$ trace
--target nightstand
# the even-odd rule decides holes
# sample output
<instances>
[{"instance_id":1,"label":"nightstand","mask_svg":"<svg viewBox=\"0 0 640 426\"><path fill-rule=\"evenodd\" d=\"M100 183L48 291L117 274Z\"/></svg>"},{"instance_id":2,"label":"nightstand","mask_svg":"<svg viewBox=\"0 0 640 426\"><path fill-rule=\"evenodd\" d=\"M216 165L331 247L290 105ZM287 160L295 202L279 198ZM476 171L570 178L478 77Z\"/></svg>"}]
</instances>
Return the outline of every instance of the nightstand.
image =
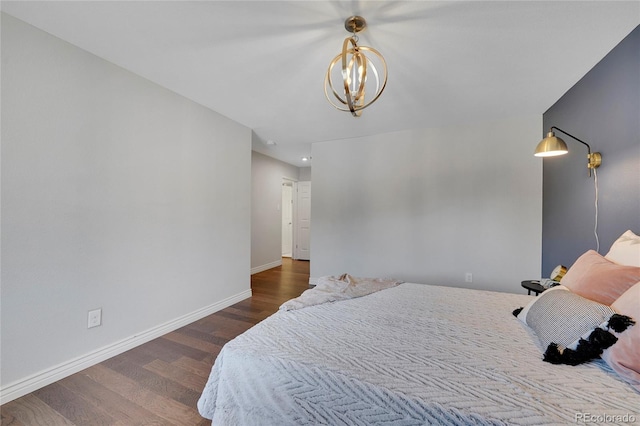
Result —
<instances>
[{"instance_id":1,"label":"nightstand","mask_svg":"<svg viewBox=\"0 0 640 426\"><path fill-rule=\"evenodd\" d=\"M531 295L531 291L532 293L533 291L536 296L540 293L544 292L546 289L541 285L539 280L526 280L521 282L521 286L526 289L528 290L528 295Z\"/></svg>"}]
</instances>

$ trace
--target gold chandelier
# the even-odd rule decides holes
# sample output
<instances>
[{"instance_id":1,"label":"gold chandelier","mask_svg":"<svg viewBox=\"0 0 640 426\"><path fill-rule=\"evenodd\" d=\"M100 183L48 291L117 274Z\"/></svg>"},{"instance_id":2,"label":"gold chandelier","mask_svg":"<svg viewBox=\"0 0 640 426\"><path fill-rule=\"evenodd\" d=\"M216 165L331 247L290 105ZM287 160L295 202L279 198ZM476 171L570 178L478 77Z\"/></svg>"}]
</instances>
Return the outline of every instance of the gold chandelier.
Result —
<instances>
[{"instance_id":1,"label":"gold chandelier","mask_svg":"<svg viewBox=\"0 0 640 426\"><path fill-rule=\"evenodd\" d=\"M359 117L364 109L377 100L385 88L387 80L387 65L381 54L374 48L363 46L357 46L358 38L356 34L366 28L366 20L359 16L351 16L345 20L345 29L353 35L344 40L342 50L331 62L326 73L324 88L327 100L336 108L341 111L350 111L354 117ZM341 69L335 66L341 61ZM367 92L369 101L364 100ZM365 53L371 53L367 57Z\"/></svg>"}]
</instances>

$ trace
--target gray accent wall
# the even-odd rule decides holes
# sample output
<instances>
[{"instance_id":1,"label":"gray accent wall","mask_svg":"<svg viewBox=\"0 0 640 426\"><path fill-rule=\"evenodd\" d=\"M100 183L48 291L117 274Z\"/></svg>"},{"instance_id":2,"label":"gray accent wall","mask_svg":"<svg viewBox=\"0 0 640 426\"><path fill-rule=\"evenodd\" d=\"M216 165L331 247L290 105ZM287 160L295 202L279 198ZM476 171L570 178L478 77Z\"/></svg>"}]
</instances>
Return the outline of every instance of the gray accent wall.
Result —
<instances>
[{"instance_id":1,"label":"gray accent wall","mask_svg":"<svg viewBox=\"0 0 640 426\"><path fill-rule=\"evenodd\" d=\"M543 114L543 133L554 125L590 144L592 151L602 152L603 164L597 171L599 192L598 211L598 231L601 254L605 255L615 239L629 229L640 235L640 26L629 35ZM595 226L595 199L594 176L588 177L585 146L565 135L557 133L567 144L570 151L568 155L543 159L543 211L542 276L548 276L554 266L561 264L570 267L581 254L590 249L596 249Z\"/></svg>"}]
</instances>

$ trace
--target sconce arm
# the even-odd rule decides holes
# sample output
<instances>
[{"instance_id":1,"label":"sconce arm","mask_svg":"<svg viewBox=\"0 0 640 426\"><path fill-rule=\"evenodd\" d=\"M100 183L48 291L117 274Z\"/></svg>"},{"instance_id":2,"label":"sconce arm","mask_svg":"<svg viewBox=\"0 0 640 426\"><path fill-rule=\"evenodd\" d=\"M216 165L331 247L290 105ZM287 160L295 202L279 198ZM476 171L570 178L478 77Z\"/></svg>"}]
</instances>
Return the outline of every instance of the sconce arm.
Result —
<instances>
[{"instance_id":1,"label":"sconce arm","mask_svg":"<svg viewBox=\"0 0 640 426\"><path fill-rule=\"evenodd\" d=\"M588 150L588 156L587 154L588 162L587 166L588 168L589 176L591 176L591 169L595 169L599 167L602 162L602 155L598 152L592 153L589 144L583 141L563 130L557 127L552 126L550 130L553 131L554 129L565 134L586 146Z\"/></svg>"},{"instance_id":2,"label":"sconce arm","mask_svg":"<svg viewBox=\"0 0 640 426\"><path fill-rule=\"evenodd\" d=\"M591 150L589 144L572 135L565 131L557 127L553 126L552 126L550 130L552 130L554 129L563 133L571 137L579 142L583 144L587 147L589 156L591 154Z\"/></svg>"}]
</instances>

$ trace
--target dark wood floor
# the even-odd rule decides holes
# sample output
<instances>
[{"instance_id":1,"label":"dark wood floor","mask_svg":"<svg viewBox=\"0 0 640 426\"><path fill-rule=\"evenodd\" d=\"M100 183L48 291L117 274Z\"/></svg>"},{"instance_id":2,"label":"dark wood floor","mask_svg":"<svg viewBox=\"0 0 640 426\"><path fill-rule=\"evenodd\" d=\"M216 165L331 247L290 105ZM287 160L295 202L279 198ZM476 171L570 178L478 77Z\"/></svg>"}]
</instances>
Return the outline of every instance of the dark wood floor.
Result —
<instances>
[{"instance_id":1,"label":"dark wood floor","mask_svg":"<svg viewBox=\"0 0 640 426\"><path fill-rule=\"evenodd\" d=\"M282 266L253 275L251 281L252 297L198 321L6 404L1 409L1 426L114 425L176 425L185 426L211 424L198 415L196 404L217 354L225 343L275 312L284 301L299 295L309 286L309 262L284 259Z\"/></svg>"}]
</instances>

